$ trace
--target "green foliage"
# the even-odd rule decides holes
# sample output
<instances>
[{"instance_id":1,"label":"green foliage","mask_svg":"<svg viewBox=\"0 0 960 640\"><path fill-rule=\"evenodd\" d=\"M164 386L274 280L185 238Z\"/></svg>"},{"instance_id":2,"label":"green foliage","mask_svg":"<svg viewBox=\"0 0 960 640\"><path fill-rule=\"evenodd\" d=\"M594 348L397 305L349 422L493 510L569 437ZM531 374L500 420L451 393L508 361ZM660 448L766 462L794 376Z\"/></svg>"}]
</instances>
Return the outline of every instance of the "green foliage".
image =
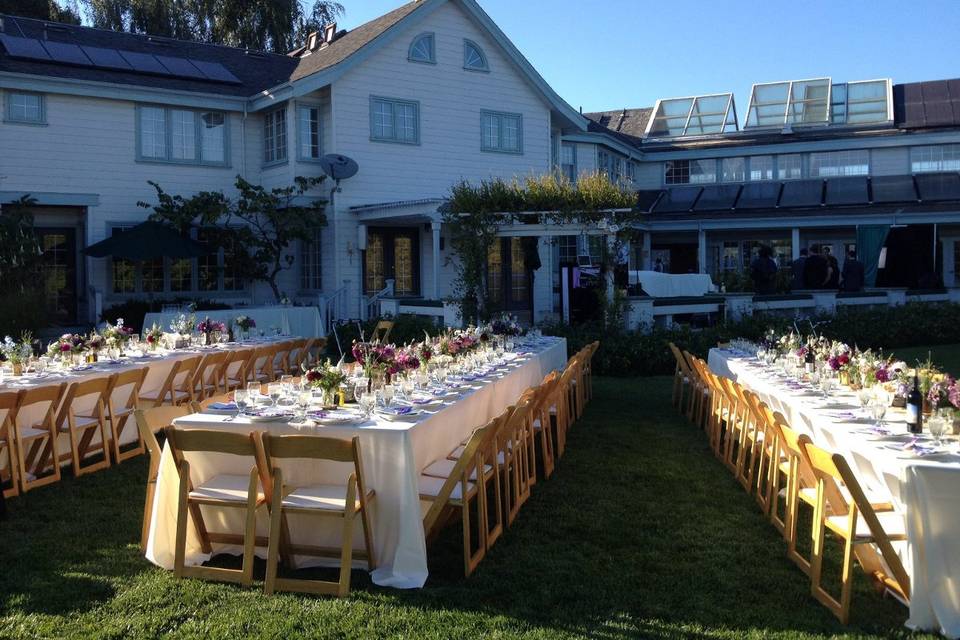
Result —
<instances>
[{"instance_id":1,"label":"green foliage","mask_svg":"<svg viewBox=\"0 0 960 640\"><path fill-rule=\"evenodd\" d=\"M595 357L595 368L601 375L624 376L646 376L672 373L675 363L666 343L671 342L703 358L719 342L736 338L759 340L770 327L781 333L793 326L794 321L783 317L757 314L736 323L728 323L702 329L693 329L683 324L670 329L655 328L648 333L620 330L595 322L577 326L559 324L543 326L544 333L566 337L571 353L594 340L600 340L600 347ZM876 308L842 307L835 316L796 321L796 326L803 332L811 332L811 321L819 334L860 347L889 352L894 349L924 345L949 344L959 341L956 327L960 325L960 304L910 303L902 306Z\"/></svg>"},{"instance_id":2,"label":"green foliage","mask_svg":"<svg viewBox=\"0 0 960 640\"><path fill-rule=\"evenodd\" d=\"M296 241L312 241L318 228L325 226L324 200L313 200L307 205L296 204L309 190L323 182L325 177L296 177L292 186L267 189L259 185L254 185L238 175L235 184L239 196L234 201L221 192L201 192L189 197L168 194L155 182L150 182L157 192L157 204L138 202L139 206L153 209L150 219L169 223L185 234L191 227L204 228L212 247L225 247L234 255L243 279L264 281L269 284L278 303L283 295L278 284L280 273L293 267L295 258L289 247Z\"/></svg>"},{"instance_id":3,"label":"green foliage","mask_svg":"<svg viewBox=\"0 0 960 640\"><path fill-rule=\"evenodd\" d=\"M80 25L81 22L76 0L71 0L61 3L56 0L0 0L0 14L5 14L49 21Z\"/></svg>"},{"instance_id":4,"label":"green foliage","mask_svg":"<svg viewBox=\"0 0 960 640\"><path fill-rule=\"evenodd\" d=\"M0 292L0 339L7 335L17 336L26 331L34 331L47 325L49 318L46 305L46 300L42 289L35 289L19 292Z\"/></svg>"},{"instance_id":5,"label":"green foliage","mask_svg":"<svg viewBox=\"0 0 960 640\"><path fill-rule=\"evenodd\" d=\"M429 317L407 314L401 314L392 319L395 324L389 336L389 342L398 345L402 345L423 340L425 332L436 336L442 329ZM369 338L379 319L372 319L364 323L352 322L336 326L336 335L332 331L327 337L326 352L325 356L336 364L344 354L338 349L337 336L349 362L353 360L350 354L351 346L355 340L360 341L360 327L362 327L364 337Z\"/></svg>"},{"instance_id":6,"label":"green foliage","mask_svg":"<svg viewBox=\"0 0 960 640\"><path fill-rule=\"evenodd\" d=\"M0 213L0 279L0 340L5 335L15 336L26 330L33 330L46 325L48 318L46 302L42 288L36 285L40 280L41 250L36 237L30 208L36 201L25 196L15 202L4 204Z\"/></svg>"},{"instance_id":7,"label":"green foliage","mask_svg":"<svg viewBox=\"0 0 960 640\"><path fill-rule=\"evenodd\" d=\"M143 324L145 315L150 312L160 312L164 305L181 305L192 303L196 305L198 314L204 311L231 309L230 305L207 300L178 297L173 298L149 300L143 299L131 299L107 308L103 311L100 320L109 324L115 324L118 318L124 319L124 324L131 327L139 333L144 329Z\"/></svg>"}]
</instances>

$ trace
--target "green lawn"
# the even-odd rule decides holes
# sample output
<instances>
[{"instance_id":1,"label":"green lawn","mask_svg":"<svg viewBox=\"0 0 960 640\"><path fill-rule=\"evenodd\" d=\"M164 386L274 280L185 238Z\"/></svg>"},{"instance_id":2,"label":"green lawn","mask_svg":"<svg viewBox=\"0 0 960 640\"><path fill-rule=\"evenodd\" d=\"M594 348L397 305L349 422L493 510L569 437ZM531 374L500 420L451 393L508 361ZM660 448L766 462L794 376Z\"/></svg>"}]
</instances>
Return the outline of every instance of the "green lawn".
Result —
<instances>
[{"instance_id":1,"label":"green lawn","mask_svg":"<svg viewBox=\"0 0 960 640\"><path fill-rule=\"evenodd\" d=\"M906 609L893 600L877 596L860 573L853 598L853 624L844 628L809 595L807 578L785 557L785 545L741 488L709 452L703 434L676 416L670 405L668 378L597 380L596 398L570 435L567 452L550 481L540 482L519 518L470 579L462 578L458 528L447 531L430 550L430 577L424 590L406 591L376 588L362 572L354 572L354 592L345 601L288 594L265 597L260 588L180 580L144 561L138 548L146 466L145 459L37 491L12 501L10 515L0 523L0 638L95 637L239 637L566 638L770 637L785 638L905 636Z\"/></svg>"},{"instance_id":2,"label":"green lawn","mask_svg":"<svg viewBox=\"0 0 960 640\"><path fill-rule=\"evenodd\" d=\"M893 354L899 359L903 360L912 367L917 361L925 362L929 356L941 369L954 375L960 375L960 344L951 344L949 345L942 345L908 348L904 348L893 350Z\"/></svg>"}]
</instances>

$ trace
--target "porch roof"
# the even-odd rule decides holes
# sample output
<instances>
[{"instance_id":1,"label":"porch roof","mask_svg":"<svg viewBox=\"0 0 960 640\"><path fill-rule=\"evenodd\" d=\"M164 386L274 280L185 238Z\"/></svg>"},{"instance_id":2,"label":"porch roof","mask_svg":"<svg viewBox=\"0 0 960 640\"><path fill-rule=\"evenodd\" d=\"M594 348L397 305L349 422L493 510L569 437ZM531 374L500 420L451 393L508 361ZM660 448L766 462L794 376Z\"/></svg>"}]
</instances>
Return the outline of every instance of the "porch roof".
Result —
<instances>
[{"instance_id":1,"label":"porch roof","mask_svg":"<svg viewBox=\"0 0 960 640\"><path fill-rule=\"evenodd\" d=\"M385 221L400 219L412 222L441 222L440 207L447 202L447 198L425 198L351 206L348 210L357 215L360 222Z\"/></svg>"}]
</instances>

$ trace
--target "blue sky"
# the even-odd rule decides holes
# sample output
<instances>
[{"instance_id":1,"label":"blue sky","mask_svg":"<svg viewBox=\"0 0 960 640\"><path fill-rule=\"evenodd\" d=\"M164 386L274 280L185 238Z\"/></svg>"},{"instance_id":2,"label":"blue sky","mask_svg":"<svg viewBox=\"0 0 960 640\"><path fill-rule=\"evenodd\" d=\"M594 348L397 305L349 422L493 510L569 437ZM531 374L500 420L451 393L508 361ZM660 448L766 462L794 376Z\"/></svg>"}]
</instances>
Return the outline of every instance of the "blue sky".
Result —
<instances>
[{"instance_id":1,"label":"blue sky","mask_svg":"<svg viewBox=\"0 0 960 640\"><path fill-rule=\"evenodd\" d=\"M741 121L746 110L751 83L830 76L835 82L889 77L898 82L960 77L960 55L955 48L960 27L960 0L810 0L783 2L776 0L740 0L736 2L680 0L656 3L638 0L609 0L588 2L569 0L479 0L484 8L559 94L576 108L582 106L584 111L653 105L657 98L734 91ZM403 0L341 0L347 11L340 25L349 29L400 5Z\"/></svg>"}]
</instances>

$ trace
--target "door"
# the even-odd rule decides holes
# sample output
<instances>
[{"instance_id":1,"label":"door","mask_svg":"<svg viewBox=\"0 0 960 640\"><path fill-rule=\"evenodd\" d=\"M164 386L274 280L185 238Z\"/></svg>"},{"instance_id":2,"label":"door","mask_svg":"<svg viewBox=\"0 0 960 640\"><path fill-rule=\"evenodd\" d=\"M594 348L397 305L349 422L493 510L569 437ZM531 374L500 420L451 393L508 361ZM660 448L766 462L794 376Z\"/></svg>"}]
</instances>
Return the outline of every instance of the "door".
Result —
<instances>
[{"instance_id":1,"label":"door","mask_svg":"<svg viewBox=\"0 0 960 640\"><path fill-rule=\"evenodd\" d=\"M532 299L530 271L527 267L522 239L517 237L511 238L497 238L491 246L488 252L487 278L488 296L493 309L511 311L529 311L532 307Z\"/></svg>"},{"instance_id":2,"label":"door","mask_svg":"<svg viewBox=\"0 0 960 640\"><path fill-rule=\"evenodd\" d=\"M36 231L42 253L41 260L41 282L52 324L72 324L76 322L77 308L77 267L76 230L72 228L38 228Z\"/></svg>"},{"instance_id":3,"label":"door","mask_svg":"<svg viewBox=\"0 0 960 640\"><path fill-rule=\"evenodd\" d=\"M364 290L367 295L375 294L384 288L388 279L394 279L394 295L399 296L418 296L420 291L419 272L419 235L418 228L370 228L367 234L367 248L364 254L363 268L364 272Z\"/></svg>"}]
</instances>

